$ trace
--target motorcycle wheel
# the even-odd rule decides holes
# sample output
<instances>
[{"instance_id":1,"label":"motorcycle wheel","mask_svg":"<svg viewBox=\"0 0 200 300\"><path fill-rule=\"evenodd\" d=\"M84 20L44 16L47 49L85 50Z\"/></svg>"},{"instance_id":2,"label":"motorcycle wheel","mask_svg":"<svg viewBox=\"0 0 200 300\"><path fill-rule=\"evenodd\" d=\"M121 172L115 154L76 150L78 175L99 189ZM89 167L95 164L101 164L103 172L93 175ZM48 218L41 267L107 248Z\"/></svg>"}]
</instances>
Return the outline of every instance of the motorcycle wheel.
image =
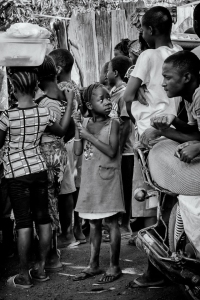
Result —
<instances>
[{"instance_id":1,"label":"motorcycle wheel","mask_svg":"<svg viewBox=\"0 0 200 300\"><path fill-rule=\"evenodd\" d=\"M168 229L168 233L169 247L171 252L175 252L176 247L175 236L175 229L176 215L178 204L177 202L173 207L171 211L169 220ZM192 290L189 286L183 285L179 285L181 290L183 291L187 298L189 300L193 299L194 300L200 300L200 297L197 298L194 294Z\"/></svg>"}]
</instances>

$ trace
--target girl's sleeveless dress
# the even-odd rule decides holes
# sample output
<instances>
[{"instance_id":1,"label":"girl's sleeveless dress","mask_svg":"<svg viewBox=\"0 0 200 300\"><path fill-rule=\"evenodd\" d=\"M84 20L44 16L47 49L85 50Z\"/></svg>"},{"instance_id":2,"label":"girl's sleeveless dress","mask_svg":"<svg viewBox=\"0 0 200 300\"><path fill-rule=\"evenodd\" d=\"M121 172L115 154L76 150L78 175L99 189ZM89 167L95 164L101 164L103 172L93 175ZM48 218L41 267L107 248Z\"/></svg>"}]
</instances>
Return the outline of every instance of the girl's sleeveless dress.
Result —
<instances>
[{"instance_id":1,"label":"girl's sleeveless dress","mask_svg":"<svg viewBox=\"0 0 200 300\"><path fill-rule=\"evenodd\" d=\"M84 140L84 144L82 166L82 172L80 190L77 204L75 210L79 212L79 216L85 219L102 219L113 215L119 212L125 212L124 206L122 185L121 178L121 162L119 149L117 154L113 159L103 153L87 140ZM99 133L94 135L96 137L105 144L109 144L112 123L112 119L109 119ZM83 123L83 127L87 128L89 118L85 118Z\"/></svg>"}]
</instances>

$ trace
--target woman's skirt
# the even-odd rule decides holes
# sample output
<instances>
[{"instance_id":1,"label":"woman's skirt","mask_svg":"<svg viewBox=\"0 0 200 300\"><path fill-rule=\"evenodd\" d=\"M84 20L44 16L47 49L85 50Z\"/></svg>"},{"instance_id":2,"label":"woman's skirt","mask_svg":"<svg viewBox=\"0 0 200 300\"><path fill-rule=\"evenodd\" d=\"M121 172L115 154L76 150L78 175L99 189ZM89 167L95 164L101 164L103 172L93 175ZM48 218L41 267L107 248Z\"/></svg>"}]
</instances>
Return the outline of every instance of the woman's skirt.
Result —
<instances>
[{"instance_id":1,"label":"woman's skirt","mask_svg":"<svg viewBox=\"0 0 200 300\"><path fill-rule=\"evenodd\" d=\"M40 146L41 152L42 155L45 160L47 166L48 178L48 187L49 209L49 213L52 221L52 225L53 229L56 229L59 233L60 231L60 226L58 208L58 196L60 192L60 186L63 179L63 176L67 162L67 152L64 144L63 139L57 139L57 140L50 142L44 143Z\"/></svg>"}]
</instances>

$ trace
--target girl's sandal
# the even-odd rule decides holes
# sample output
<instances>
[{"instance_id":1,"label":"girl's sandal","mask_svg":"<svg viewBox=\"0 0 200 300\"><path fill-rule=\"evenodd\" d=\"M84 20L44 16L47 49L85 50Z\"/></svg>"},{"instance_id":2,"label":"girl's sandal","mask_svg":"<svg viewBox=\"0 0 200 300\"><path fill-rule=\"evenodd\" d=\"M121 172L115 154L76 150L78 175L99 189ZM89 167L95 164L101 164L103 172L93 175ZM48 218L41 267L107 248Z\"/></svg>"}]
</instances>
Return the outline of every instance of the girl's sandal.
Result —
<instances>
[{"instance_id":1,"label":"girl's sandal","mask_svg":"<svg viewBox=\"0 0 200 300\"><path fill-rule=\"evenodd\" d=\"M38 275L38 270L36 269L37 270L33 269L29 269L31 270L29 272L32 279L39 282L44 282L50 280L49 276L46 275L46 274L42 276L40 275Z\"/></svg>"},{"instance_id":2,"label":"girl's sandal","mask_svg":"<svg viewBox=\"0 0 200 300\"><path fill-rule=\"evenodd\" d=\"M12 288L27 289L31 288L33 285L34 284L23 284L25 285L15 283L15 278L20 274L17 274L11 277L7 280L7 286Z\"/></svg>"},{"instance_id":3,"label":"girl's sandal","mask_svg":"<svg viewBox=\"0 0 200 300\"><path fill-rule=\"evenodd\" d=\"M98 281L97 283L99 284L103 284L110 283L118 279L122 276L122 272L120 270L120 272L114 275L110 274L105 274L107 273L103 274L103 275Z\"/></svg>"},{"instance_id":4,"label":"girl's sandal","mask_svg":"<svg viewBox=\"0 0 200 300\"><path fill-rule=\"evenodd\" d=\"M83 269L83 271L76 275L73 279L73 281L77 281L84 280L88 278L95 277L97 275L102 274L103 271L101 270L96 271L98 272L94 272L87 270L89 271L85 270L85 272Z\"/></svg>"}]
</instances>

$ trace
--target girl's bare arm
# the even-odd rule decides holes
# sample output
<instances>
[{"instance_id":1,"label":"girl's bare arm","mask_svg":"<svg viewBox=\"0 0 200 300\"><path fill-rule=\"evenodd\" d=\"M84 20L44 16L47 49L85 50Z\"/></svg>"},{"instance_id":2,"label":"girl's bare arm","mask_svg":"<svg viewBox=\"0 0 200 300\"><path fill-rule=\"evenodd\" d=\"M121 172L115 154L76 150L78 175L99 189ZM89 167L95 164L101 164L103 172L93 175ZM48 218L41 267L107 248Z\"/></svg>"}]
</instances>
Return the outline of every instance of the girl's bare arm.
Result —
<instances>
[{"instance_id":1,"label":"girl's bare arm","mask_svg":"<svg viewBox=\"0 0 200 300\"><path fill-rule=\"evenodd\" d=\"M132 122L135 123L134 117L133 116L131 112L131 105L133 101L137 101L136 96L137 93L142 83L142 80L138 78L133 77L131 76L129 80L125 91L124 94L123 98L126 103L126 108Z\"/></svg>"},{"instance_id":2,"label":"girl's bare arm","mask_svg":"<svg viewBox=\"0 0 200 300\"><path fill-rule=\"evenodd\" d=\"M49 129L53 134L57 136L62 137L66 134L66 132L68 129L70 123L72 110L72 103L74 95L73 91L70 90L70 91L65 90L65 95L68 102L66 110L60 122L61 123L55 122L51 127L50 125Z\"/></svg>"},{"instance_id":3,"label":"girl's bare arm","mask_svg":"<svg viewBox=\"0 0 200 300\"><path fill-rule=\"evenodd\" d=\"M74 151L75 155L80 156L83 152L83 142L81 138L80 137L78 128L76 125L75 134L74 147Z\"/></svg>"},{"instance_id":4,"label":"girl's bare arm","mask_svg":"<svg viewBox=\"0 0 200 300\"><path fill-rule=\"evenodd\" d=\"M108 144L106 144L101 141L93 135L86 129L81 127L78 127L81 138L85 139L91 142L95 147L108 156L112 158L114 158L116 155L118 151L119 147L119 123L117 120L113 119L112 124L110 135L110 143Z\"/></svg>"}]
</instances>

